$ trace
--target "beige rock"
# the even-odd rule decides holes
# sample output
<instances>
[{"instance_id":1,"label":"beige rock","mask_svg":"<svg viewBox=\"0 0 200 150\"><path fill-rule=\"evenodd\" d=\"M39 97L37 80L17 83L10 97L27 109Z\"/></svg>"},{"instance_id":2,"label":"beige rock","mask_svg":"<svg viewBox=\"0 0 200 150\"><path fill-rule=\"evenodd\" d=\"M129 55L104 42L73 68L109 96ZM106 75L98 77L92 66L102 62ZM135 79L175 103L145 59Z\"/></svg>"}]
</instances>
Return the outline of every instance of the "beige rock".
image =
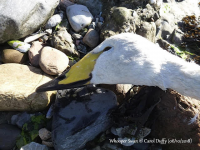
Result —
<instances>
[{"instance_id":1,"label":"beige rock","mask_svg":"<svg viewBox=\"0 0 200 150\"><path fill-rule=\"evenodd\" d=\"M47 128L43 128L39 130L39 138L40 136L41 140L45 140L43 141L50 139L51 137L51 132L46 129Z\"/></svg>"},{"instance_id":2,"label":"beige rock","mask_svg":"<svg viewBox=\"0 0 200 150\"><path fill-rule=\"evenodd\" d=\"M43 47L43 46L42 42L36 41L34 42L33 43L28 53L29 57L29 59L32 65L36 67L39 67L39 60L41 51Z\"/></svg>"},{"instance_id":3,"label":"beige rock","mask_svg":"<svg viewBox=\"0 0 200 150\"><path fill-rule=\"evenodd\" d=\"M42 70L48 74L53 75L57 75L61 73L68 67L69 59L64 53L54 48L46 46L46 47L43 48L41 52L40 61L39 59L39 64Z\"/></svg>"},{"instance_id":4,"label":"beige rock","mask_svg":"<svg viewBox=\"0 0 200 150\"><path fill-rule=\"evenodd\" d=\"M92 48L96 47L99 43L99 35L97 31L93 29L89 29L89 30L85 36L84 35L83 41L85 44Z\"/></svg>"},{"instance_id":5,"label":"beige rock","mask_svg":"<svg viewBox=\"0 0 200 150\"><path fill-rule=\"evenodd\" d=\"M1 82L0 91L0 111L38 111L46 108L50 102L50 98L54 92L46 92L36 93L35 90L37 87L51 80L51 78L43 74L41 70L31 66L22 65L18 64L4 64L0 65L0 84Z\"/></svg>"},{"instance_id":6,"label":"beige rock","mask_svg":"<svg viewBox=\"0 0 200 150\"><path fill-rule=\"evenodd\" d=\"M28 57L27 53L22 53L16 50L12 49L4 49L2 52L2 57L1 55L2 62L7 63L21 63L21 64L26 62L27 60L28 62Z\"/></svg>"},{"instance_id":7,"label":"beige rock","mask_svg":"<svg viewBox=\"0 0 200 150\"><path fill-rule=\"evenodd\" d=\"M57 49L65 53L66 55L70 56L74 55L73 56L79 57L80 55L78 51L76 49L75 44L74 46L72 38L71 36L67 31L65 27L63 27L58 30L60 31L55 32L52 37L51 41L51 45Z\"/></svg>"}]
</instances>

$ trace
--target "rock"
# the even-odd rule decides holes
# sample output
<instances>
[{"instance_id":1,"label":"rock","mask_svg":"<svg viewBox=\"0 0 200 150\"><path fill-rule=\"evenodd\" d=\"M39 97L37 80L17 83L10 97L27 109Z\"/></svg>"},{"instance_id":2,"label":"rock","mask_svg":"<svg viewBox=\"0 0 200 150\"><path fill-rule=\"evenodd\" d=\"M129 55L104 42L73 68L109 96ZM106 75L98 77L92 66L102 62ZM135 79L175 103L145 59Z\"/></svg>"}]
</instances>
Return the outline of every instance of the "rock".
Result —
<instances>
[{"instance_id":1,"label":"rock","mask_svg":"<svg viewBox=\"0 0 200 150\"><path fill-rule=\"evenodd\" d=\"M61 12L61 13L53 15L48 21L45 27L46 29L50 29L54 27L60 23L62 21L63 17L63 12Z\"/></svg>"},{"instance_id":2,"label":"rock","mask_svg":"<svg viewBox=\"0 0 200 150\"><path fill-rule=\"evenodd\" d=\"M152 42L155 43L156 30L156 26L154 22L149 22L151 23L147 22L143 22L141 25L141 27L135 32L138 34L146 38Z\"/></svg>"},{"instance_id":3,"label":"rock","mask_svg":"<svg viewBox=\"0 0 200 150\"><path fill-rule=\"evenodd\" d=\"M49 35L53 34L52 33L52 29L46 29L45 32Z\"/></svg>"},{"instance_id":4,"label":"rock","mask_svg":"<svg viewBox=\"0 0 200 150\"><path fill-rule=\"evenodd\" d=\"M51 132L46 129L47 128L43 128L39 130L39 137L42 138L40 139L44 141L50 139L51 137Z\"/></svg>"},{"instance_id":5,"label":"rock","mask_svg":"<svg viewBox=\"0 0 200 150\"><path fill-rule=\"evenodd\" d=\"M29 114L25 112L23 113L19 113L15 115L12 116L11 120L11 124L16 125L20 128L22 129L23 125L28 122L31 118L30 114Z\"/></svg>"},{"instance_id":6,"label":"rock","mask_svg":"<svg viewBox=\"0 0 200 150\"><path fill-rule=\"evenodd\" d=\"M199 1L197 0L192 0L194 1L189 0L185 0L180 2L176 2L175 0L170 0L172 1L168 1L168 3L163 3L163 4L160 10L160 14L162 21L162 23L161 23L163 26L160 31L162 36L162 38L166 38L165 36L166 34L166 29L167 27L167 31L170 32L171 35L173 31L175 30L173 29L178 29L178 26L177 26L181 21L183 17L188 16L195 15L198 19L199 13L200 15L200 10L198 4ZM163 33L161 32L165 32L165 33ZM188 9L185 9L186 8ZM163 31L162 30L163 28Z\"/></svg>"},{"instance_id":7,"label":"rock","mask_svg":"<svg viewBox=\"0 0 200 150\"><path fill-rule=\"evenodd\" d=\"M89 87L74 89L73 91L67 90L59 91L59 94L57 96L55 109L54 113L52 129L52 138L54 145L55 150L62 150L66 149L71 150L77 149L75 150L83 149L84 145L89 141L93 139L100 133L108 129L112 123L110 119L108 114L109 110L117 106L116 96L113 92L101 88Z\"/></svg>"},{"instance_id":8,"label":"rock","mask_svg":"<svg viewBox=\"0 0 200 150\"><path fill-rule=\"evenodd\" d=\"M84 37L82 35L75 33L73 33L72 36L73 38L78 39L82 39Z\"/></svg>"},{"instance_id":9,"label":"rock","mask_svg":"<svg viewBox=\"0 0 200 150\"><path fill-rule=\"evenodd\" d=\"M39 144L34 142L31 142L31 143L24 146L19 149L22 150L48 150L48 147L44 145Z\"/></svg>"},{"instance_id":10,"label":"rock","mask_svg":"<svg viewBox=\"0 0 200 150\"><path fill-rule=\"evenodd\" d=\"M48 147L53 147L53 142L49 141L51 142L47 141L42 141L42 144L47 146Z\"/></svg>"},{"instance_id":11,"label":"rock","mask_svg":"<svg viewBox=\"0 0 200 150\"><path fill-rule=\"evenodd\" d=\"M20 136L21 130L15 126L7 124L0 124L0 149L3 150L10 150L14 148L15 146L15 145L17 138L21 137Z\"/></svg>"},{"instance_id":12,"label":"rock","mask_svg":"<svg viewBox=\"0 0 200 150\"><path fill-rule=\"evenodd\" d=\"M28 53L29 59L32 65L36 67L39 67L39 60L41 51L44 46L42 42L36 41L34 42L33 42L31 47Z\"/></svg>"},{"instance_id":13,"label":"rock","mask_svg":"<svg viewBox=\"0 0 200 150\"><path fill-rule=\"evenodd\" d=\"M5 0L1 0L0 15L1 20L0 25L0 43L3 43L9 40L14 39L19 39L28 35L34 32L35 31L45 23L53 13L59 2L58 0L50 0L46 1L36 0L31 0L27 1L21 0L15 0L9 1Z\"/></svg>"},{"instance_id":14,"label":"rock","mask_svg":"<svg viewBox=\"0 0 200 150\"><path fill-rule=\"evenodd\" d=\"M76 49L75 44L74 46L73 41L70 34L67 32L65 28L63 28L61 29L55 33L53 34L51 42L51 45L57 49L65 53L66 55L70 56L74 55L73 56L79 57L79 53Z\"/></svg>"},{"instance_id":15,"label":"rock","mask_svg":"<svg viewBox=\"0 0 200 150\"><path fill-rule=\"evenodd\" d=\"M117 23L122 25L122 24L128 20L131 15L131 10L124 7L118 7L113 9L113 14L111 15L115 18L114 19Z\"/></svg>"},{"instance_id":16,"label":"rock","mask_svg":"<svg viewBox=\"0 0 200 150\"><path fill-rule=\"evenodd\" d=\"M77 32L78 32L85 27L90 24L93 18L92 14L90 12L86 6L82 5L74 4L76 5L72 5L67 7L66 12L67 16L72 28Z\"/></svg>"},{"instance_id":17,"label":"rock","mask_svg":"<svg viewBox=\"0 0 200 150\"><path fill-rule=\"evenodd\" d=\"M31 66L22 65L18 64L4 64L0 65L0 77L1 75L0 82L1 83L0 90L0 111L38 111L43 109L47 107L50 101L50 98L54 92L48 92L36 93L35 90L37 87L51 80L51 78L43 74L41 70L33 67Z\"/></svg>"},{"instance_id":18,"label":"rock","mask_svg":"<svg viewBox=\"0 0 200 150\"><path fill-rule=\"evenodd\" d=\"M87 7L94 16L98 15L101 11L102 12L103 5L101 0L76 0L76 3L81 4Z\"/></svg>"},{"instance_id":19,"label":"rock","mask_svg":"<svg viewBox=\"0 0 200 150\"><path fill-rule=\"evenodd\" d=\"M38 33L40 34L36 34L28 37L24 40L25 43L29 43L34 41L43 36L47 34L48 33Z\"/></svg>"},{"instance_id":20,"label":"rock","mask_svg":"<svg viewBox=\"0 0 200 150\"><path fill-rule=\"evenodd\" d=\"M61 0L59 4L59 5L63 11L65 11L67 7L74 4L72 1L68 0Z\"/></svg>"},{"instance_id":21,"label":"rock","mask_svg":"<svg viewBox=\"0 0 200 150\"><path fill-rule=\"evenodd\" d=\"M96 47L99 43L99 35L97 31L93 29L89 29L89 30L86 34L83 39L83 42L87 45L92 48Z\"/></svg>"},{"instance_id":22,"label":"rock","mask_svg":"<svg viewBox=\"0 0 200 150\"><path fill-rule=\"evenodd\" d=\"M28 54L26 53L22 53L16 50L12 49L5 49L2 51L1 58L2 62L5 63L18 63L22 64L28 61Z\"/></svg>"},{"instance_id":23,"label":"rock","mask_svg":"<svg viewBox=\"0 0 200 150\"><path fill-rule=\"evenodd\" d=\"M17 40L12 40L14 41L9 41L8 44L15 49L21 52L27 52L30 48L30 44L25 43Z\"/></svg>"},{"instance_id":24,"label":"rock","mask_svg":"<svg viewBox=\"0 0 200 150\"><path fill-rule=\"evenodd\" d=\"M177 45L181 45L181 44L183 41L184 34L181 30L177 30L175 29L172 36L172 42Z\"/></svg>"},{"instance_id":25,"label":"rock","mask_svg":"<svg viewBox=\"0 0 200 150\"><path fill-rule=\"evenodd\" d=\"M128 9L124 7L112 7L109 12L105 12L103 13L107 13L102 15L106 16L105 21L103 25L100 33L100 37L101 41L102 41L111 36L121 33L131 32L135 32L136 30L136 25L138 26L140 23L139 17L135 11L135 13L134 17L133 15L132 17L133 11L132 9Z\"/></svg>"},{"instance_id":26,"label":"rock","mask_svg":"<svg viewBox=\"0 0 200 150\"><path fill-rule=\"evenodd\" d=\"M157 7L161 7L162 3L162 0L149 0L149 3L152 4Z\"/></svg>"},{"instance_id":27,"label":"rock","mask_svg":"<svg viewBox=\"0 0 200 150\"><path fill-rule=\"evenodd\" d=\"M183 150L200 149L200 141L199 143L200 135L200 127L199 118L200 104L199 100L193 99L188 97L182 96L176 92L172 90L163 91L159 89L157 92L153 93L155 96L159 96L161 99L161 101L155 108L152 115L153 118L157 118L154 123L151 134L150 133L150 138L162 139L164 136L166 139L187 140L188 143L191 138L192 142L191 144L187 143L185 144L176 142L172 144L166 144L162 145L162 148L168 150L175 149L180 150L178 149Z\"/></svg>"},{"instance_id":28,"label":"rock","mask_svg":"<svg viewBox=\"0 0 200 150\"><path fill-rule=\"evenodd\" d=\"M168 37L173 33L173 29L167 21L162 21L161 24L161 30L160 28L162 38L166 40L168 40Z\"/></svg>"},{"instance_id":29,"label":"rock","mask_svg":"<svg viewBox=\"0 0 200 150\"><path fill-rule=\"evenodd\" d=\"M47 46L42 49L40 57L39 64L42 70L46 73L52 75L57 75L62 73L67 67L69 62L69 58L62 52L58 50L51 47L47 47Z\"/></svg>"}]
</instances>

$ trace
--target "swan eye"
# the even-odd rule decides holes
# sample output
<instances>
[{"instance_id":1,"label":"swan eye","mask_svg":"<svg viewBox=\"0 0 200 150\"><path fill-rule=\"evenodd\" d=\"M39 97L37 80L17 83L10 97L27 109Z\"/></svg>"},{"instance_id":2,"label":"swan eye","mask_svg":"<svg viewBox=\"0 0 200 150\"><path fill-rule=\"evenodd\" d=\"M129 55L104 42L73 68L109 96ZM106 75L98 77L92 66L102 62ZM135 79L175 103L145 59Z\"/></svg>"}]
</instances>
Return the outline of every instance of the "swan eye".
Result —
<instances>
[{"instance_id":1,"label":"swan eye","mask_svg":"<svg viewBox=\"0 0 200 150\"><path fill-rule=\"evenodd\" d=\"M110 50L112 47L105 47L103 50L103 52Z\"/></svg>"}]
</instances>

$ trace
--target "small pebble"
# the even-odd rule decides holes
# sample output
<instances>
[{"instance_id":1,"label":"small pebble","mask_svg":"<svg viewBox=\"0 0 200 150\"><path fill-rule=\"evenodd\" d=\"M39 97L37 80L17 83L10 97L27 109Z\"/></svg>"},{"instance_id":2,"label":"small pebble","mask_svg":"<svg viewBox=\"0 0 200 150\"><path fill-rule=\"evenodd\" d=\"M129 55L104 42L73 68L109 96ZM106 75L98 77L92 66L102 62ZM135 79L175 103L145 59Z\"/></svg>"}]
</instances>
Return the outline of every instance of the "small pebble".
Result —
<instances>
[{"instance_id":1,"label":"small pebble","mask_svg":"<svg viewBox=\"0 0 200 150\"><path fill-rule=\"evenodd\" d=\"M76 39L82 39L84 37L82 35L75 33L73 33L72 36L73 37Z\"/></svg>"},{"instance_id":2,"label":"small pebble","mask_svg":"<svg viewBox=\"0 0 200 150\"><path fill-rule=\"evenodd\" d=\"M51 29L51 28L56 26L57 25L62 21L63 17L63 12L62 12L59 14L53 15L48 21L45 27L47 29Z\"/></svg>"},{"instance_id":3,"label":"small pebble","mask_svg":"<svg viewBox=\"0 0 200 150\"><path fill-rule=\"evenodd\" d=\"M84 35L83 41L85 44L92 48L96 47L99 43L99 35L97 31L93 29L89 29L89 30L85 36Z\"/></svg>"},{"instance_id":4,"label":"small pebble","mask_svg":"<svg viewBox=\"0 0 200 150\"><path fill-rule=\"evenodd\" d=\"M49 35L53 34L52 33L52 29L46 29L45 32Z\"/></svg>"},{"instance_id":5,"label":"small pebble","mask_svg":"<svg viewBox=\"0 0 200 150\"><path fill-rule=\"evenodd\" d=\"M41 139L41 140L45 141L51 138L51 132L46 129L47 128L43 128L39 130L39 136Z\"/></svg>"}]
</instances>

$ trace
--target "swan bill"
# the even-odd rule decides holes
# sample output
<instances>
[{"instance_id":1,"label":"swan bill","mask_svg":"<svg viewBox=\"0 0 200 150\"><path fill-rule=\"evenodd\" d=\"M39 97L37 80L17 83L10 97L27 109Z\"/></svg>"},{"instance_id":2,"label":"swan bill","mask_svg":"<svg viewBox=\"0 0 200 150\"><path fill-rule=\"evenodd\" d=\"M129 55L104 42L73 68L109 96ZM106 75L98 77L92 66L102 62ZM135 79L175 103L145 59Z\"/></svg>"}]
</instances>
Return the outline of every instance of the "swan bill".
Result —
<instances>
[{"instance_id":1,"label":"swan bill","mask_svg":"<svg viewBox=\"0 0 200 150\"><path fill-rule=\"evenodd\" d=\"M40 86L36 89L36 92L40 92L56 90L66 89L78 87L90 84L90 80L92 79L92 75L91 72L93 71L96 61L98 58L102 53L103 52L96 53L90 52L81 59L80 61L73 65L69 71L65 72L53 80L46 83Z\"/></svg>"}]
</instances>

